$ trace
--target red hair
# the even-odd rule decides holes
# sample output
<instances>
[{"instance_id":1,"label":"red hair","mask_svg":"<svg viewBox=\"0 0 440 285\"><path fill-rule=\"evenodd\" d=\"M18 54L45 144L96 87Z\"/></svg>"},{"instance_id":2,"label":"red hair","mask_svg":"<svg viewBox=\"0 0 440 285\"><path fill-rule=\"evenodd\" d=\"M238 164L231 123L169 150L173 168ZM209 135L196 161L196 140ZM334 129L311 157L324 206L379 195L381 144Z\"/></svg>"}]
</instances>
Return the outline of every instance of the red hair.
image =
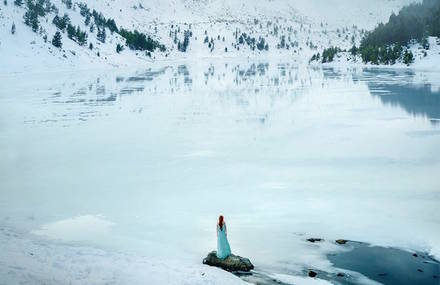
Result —
<instances>
[{"instance_id":1,"label":"red hair","mask_svg":"<svg viewBox=\"0 0 440 285\"><path fill-rule=\"evenodd\" d=\"M221 230L224 224L224 218L221 214L219 217L218 223Z\"/></svg>"}]
</instances>

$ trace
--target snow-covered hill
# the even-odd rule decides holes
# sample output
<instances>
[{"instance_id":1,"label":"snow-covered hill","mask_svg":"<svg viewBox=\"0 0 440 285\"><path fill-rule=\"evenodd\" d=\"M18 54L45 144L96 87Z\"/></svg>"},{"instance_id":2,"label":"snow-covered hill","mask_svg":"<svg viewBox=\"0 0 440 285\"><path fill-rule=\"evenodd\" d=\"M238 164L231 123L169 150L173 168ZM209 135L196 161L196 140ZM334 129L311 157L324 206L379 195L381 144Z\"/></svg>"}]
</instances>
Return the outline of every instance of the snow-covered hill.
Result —
<instances>
[{"instance_id":1,"label":"snow-covered hill","mask_svg":"<svg viewBox=\"0 0 440 285\"><path fill-rule=\"evenodd\" d=\"M81 46L68 38L65 31L62 35L62 50L51 45L51 40L58 28L52 23L55 11L39 18L40 28L34 33L31 28L24 24L23 16L27 9L25 3L20 7L10 0L0 3L0 73L21 72L36 72L49 69L58 69L83 68L143 64L156 60L210 57L282 57L300 61L307 61L315 52L331 45L347 48L361 39L364 29L370 29L378 23L386 20L392 11L397 11L412 0L383 0L365 1L357 0L346 3L341 0L324 1L314 0L310 1L264 0L260 1L208 0L155 0L151 1L139 0L105 0L73 1L72 7L68 9L65 0L51 0L58 10L58 15L68 14L72 23L88 33L87 44ZM105 44L97 40L97 30L90 31L90 25L85 25L85 18L80 14L79 3L86 3L90 9L116 21L117 26L130 30L137 30L150 36L165 45L166 52L154 52L149 58L144 51L134 51L127 47L120 53L116 53L116 44L125 45L125 39L116 33L111 34L108 28ZM178 51L179 42L184 42L184 31L191 31L187 52ZM260 49L255 45L264 38L264 44ZM11 33L12 24L15 24L15 34ZM239 38L245 33L244 41ZM93 44L93 49L89 49L89 44Z\"/></svg>"}]
</instances>

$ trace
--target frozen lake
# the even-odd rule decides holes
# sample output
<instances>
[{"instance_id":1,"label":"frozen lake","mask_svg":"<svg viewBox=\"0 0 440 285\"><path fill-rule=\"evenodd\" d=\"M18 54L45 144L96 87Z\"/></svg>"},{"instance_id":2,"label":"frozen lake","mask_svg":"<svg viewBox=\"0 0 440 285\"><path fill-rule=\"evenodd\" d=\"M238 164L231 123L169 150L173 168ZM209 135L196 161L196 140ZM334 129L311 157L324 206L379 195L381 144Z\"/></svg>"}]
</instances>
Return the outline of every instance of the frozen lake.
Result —
<instances>
[{"instance_id":1,"label":"frozen lake","mask_svg":"<svg viewBox=\"0 0 440 285\"><path fill-rule=\"evenodd\" d=\"M215 224L218 214L225 214L232 252L251 258L260 270L288 274L301 274L303 269L310 268L331 272L335 270L325 254L340 249L331 241L340 238L427 252L439 259L440 252L440 74L406 69L334 68L302 66L280 62L206 62L200 61L130 70L88 71L73 73L53 73L3 77L0 93L0 226L25 234L28 238L66 244L83 245L106 250L198 263L216 244ZM329 241L318 245L304 241L310 237L319 237Z\"/></svg>"}]
</instances>

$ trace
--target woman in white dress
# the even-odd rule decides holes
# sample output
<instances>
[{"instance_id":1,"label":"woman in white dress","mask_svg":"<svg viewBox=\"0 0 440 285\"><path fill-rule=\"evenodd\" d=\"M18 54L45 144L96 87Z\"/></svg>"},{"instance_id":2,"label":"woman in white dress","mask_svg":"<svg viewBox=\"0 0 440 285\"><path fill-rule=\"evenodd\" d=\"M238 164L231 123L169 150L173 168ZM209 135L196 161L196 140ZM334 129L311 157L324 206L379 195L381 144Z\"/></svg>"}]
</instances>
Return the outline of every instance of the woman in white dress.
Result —
<instances>
[{"instance_id":1,"label":"woman in white dress","mask_svg":"<svg viewBox=\"0 0 440 285\"><path fill-rule=\"evenodd\" d=\"M224 217L220 214L219 219L217 225L217 257L221 259L224 259L228 257L231 253L231 251L229 243L227 239L227 231L226 224L224 221Z\"/></svg>"}]
</instances>

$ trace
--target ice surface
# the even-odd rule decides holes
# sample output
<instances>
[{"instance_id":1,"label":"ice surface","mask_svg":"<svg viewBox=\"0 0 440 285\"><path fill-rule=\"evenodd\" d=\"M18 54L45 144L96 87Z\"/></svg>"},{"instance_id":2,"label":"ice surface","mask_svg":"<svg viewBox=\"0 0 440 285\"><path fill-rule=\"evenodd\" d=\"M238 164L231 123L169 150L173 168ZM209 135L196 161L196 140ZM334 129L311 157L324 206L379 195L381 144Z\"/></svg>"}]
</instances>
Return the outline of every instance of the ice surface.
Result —
<instances>
[{"instance_id":1,"label":"ice surface","mask_svg":"<svg viewBox=\"0 0 440 285\"><path fill-rule=\"evenodd\" d=\"M112 223L105 220L103 217L91 215L85 215L53 222L48 224L42 225L40 229L34 230L31 233L48 237L54 239L59 239L67 241L71 240L76 241L81 241L93 239L104 239L109 233Z\"/></svg>"},{"instance_id":2,"label":"ice surface","mask_svg":"<svg viewBox=\"0 0 440 285\"><path fill-rule=\"evenodd\" d=\"M314 285L326 285L333 284L329 282L322 279L316 278L312 278L296 276L289 275L283 274L274 274L272 277L279 281L287 284L291 284Z\"/></svg>"},{"instance_id":3,"label":"ice surface","mask_svg":"<svg viewBox=\"0 0 440 285\"><path fill-rule=\"evenodd\" d=\"M257 268L280 274L301 275L305 267L334 273L334 268L324 255L342 249L331 241L340 238L426 251L440 258L439 221L440 180L436 176L440 169L438 112L439 108L438 77L430 73L404 69L324 68L301 66L283 62L217 61L189 62L152 66L144 69L46 73L35 75L3 76L0 97L0 225L13 234L2 234L2 252L9 252L0 261L2 275L17 271L8 266L21 266L21 273L7 280L29 280L26 274L57 280L71 269L48 270L47 266L69 267L75 261L73 279L90 266L90 274L98 274L97 280L115 280L120 283L139 283L148 276L169 281L188 274L197 279L205 268L198 265L207 252L215 248L215 224L218 213L226 216L232 252L250 258ZM40 262L19 262L26 254L18 240L39 251ZM78 245L93 251L90 258L78 259L72 255ZM310 237L322 237L325 242L312 244L305 240ZM220 279L228 275L208 269Z\"/></svg>"}]
</instances>

